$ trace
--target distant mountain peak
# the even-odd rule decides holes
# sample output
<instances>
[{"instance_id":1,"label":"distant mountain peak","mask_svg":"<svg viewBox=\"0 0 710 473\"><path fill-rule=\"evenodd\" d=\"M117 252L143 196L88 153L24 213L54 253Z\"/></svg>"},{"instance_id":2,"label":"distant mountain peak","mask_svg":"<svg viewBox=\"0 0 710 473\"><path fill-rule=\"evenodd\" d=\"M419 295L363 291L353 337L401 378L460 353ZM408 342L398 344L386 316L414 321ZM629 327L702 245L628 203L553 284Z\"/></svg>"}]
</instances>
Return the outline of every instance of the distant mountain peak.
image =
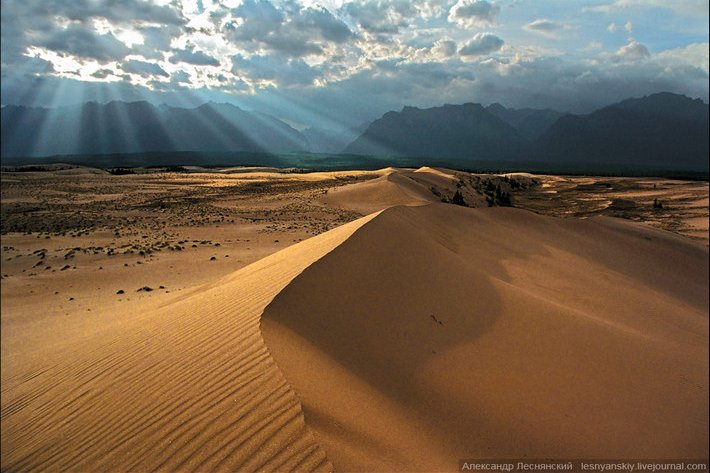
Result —
<instances>
[{"instance_id":1,"label":"distant mountain peak","mask_svg":"<svg viewBox=\"0 0 710 473\"><path fill-rule=\"evenodd\" d=\"M500 111L505 112L503 111L509 110L501 104L497 102L496 102L492 104L491 104L486 107L486 110L491 111Z\"/></svg>"}]
</instances>

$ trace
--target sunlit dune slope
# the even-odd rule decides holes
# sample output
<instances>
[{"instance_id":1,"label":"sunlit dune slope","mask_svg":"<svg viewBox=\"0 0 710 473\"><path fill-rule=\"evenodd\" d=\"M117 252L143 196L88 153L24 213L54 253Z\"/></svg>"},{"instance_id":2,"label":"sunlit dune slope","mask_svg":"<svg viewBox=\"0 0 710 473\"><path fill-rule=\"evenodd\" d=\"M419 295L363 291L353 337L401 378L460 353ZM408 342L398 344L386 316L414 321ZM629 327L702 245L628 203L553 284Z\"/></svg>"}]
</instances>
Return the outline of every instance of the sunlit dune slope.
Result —
<instances>
[{"instance_id":1,"label":"sunlit dune slope","mask_svg":"<svg viewBox=\"0 0 710 473\"><path fill-rule=\"evenodd\" d=\"M295 278L265 310L261 327L268 348L302 403L306 422L337 471L456 471L459 458L706 458L708 454L708 249L673 234L610 218L557 219L509 208L466 209L448 204L388 208Z\"/></svg>"},{"instance_id":2,"label":"sunlit dune slope","mask_svg":"<svg viewBox=\"0 0 710 473\"><path fill-rule=\"evenodd\" d=\"M264 307L299 272L346 239L357 228L374 215L343 226L272 255L155 312L151 310L139 315L107 314L102 325L78 338L74 332L56 333L56 339L64 341L33 352L4 355L2 377L2 471L271 471L276 470L327 471L333 468L304 423L299 403L269 354L259 332L259 318Z\"/></svg>"},{"instance_id":3,"label":"sunlit dune slope","mask_svg":"<svg viewBox=\"0 0 710 473\"><path fill-rule=\"evenodd\" d=\"M382 175L375 179L365 182L333 189L323 196L322 201L326 204L355 211L366 214L396 205L422 205L440 200L429 190L432 186L445 189L455 189L456 180L453 175L449 175L441 171L430 168L422 168L416 171L401 169L387 168L379 171Z\"/></svg>"}]
</instances>

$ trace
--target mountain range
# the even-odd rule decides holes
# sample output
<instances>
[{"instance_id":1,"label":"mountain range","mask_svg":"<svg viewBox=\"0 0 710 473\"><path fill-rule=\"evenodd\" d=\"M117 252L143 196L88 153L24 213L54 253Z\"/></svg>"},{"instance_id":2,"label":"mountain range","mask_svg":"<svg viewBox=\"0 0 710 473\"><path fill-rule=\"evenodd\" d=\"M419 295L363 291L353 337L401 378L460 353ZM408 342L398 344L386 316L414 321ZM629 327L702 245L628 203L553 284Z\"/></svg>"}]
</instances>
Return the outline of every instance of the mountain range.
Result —
<instances>
[{"instance_id":1,"label":"mountain range","mask_svg":"<svg viewBox=\"0 0 710 473\"><path fill-rule=\"evenodd\" d=\"M425 157L434 162L446 162L452 159L489 160L569 164L599 164L617 166L643 166L671 170L708 170L708 105L700 100L670 93L660 93L640 98L629 99L585 115L564 114L552 110L508 109L496 103L487 107L471 103L423 109L404 107L401 112L389 112L371 124L366 131L345 149L346 153L366 155L387 155L395 157Z\"/></svg>"},{"instance_id":2,"label":"mountain range","mask_svg":"<svg viewBox=\"0 0 710 473\"><path fill-rule=\"evenodd\" d=\"M207 103L193 109L154 105L144 101L127 103L113 100L106 104L91 102L80 105L53 109L4 106L1 113L2 156L25 156L29 157L70 154L99 154L185 151L208 152L241 151L281 153L308 150L307 140L302 134L282 121L262 113L245 111L231 104Z\"/></svg>"},{"instance_id":3,"label":"mountain range","mask_svg":"<svg viewBox=\"0 0 710 473\"><path fill-rule=\"evenodd\" d=\"M700 100L665 92L639 98L628 99L584 115L574 115L547 109L511 109L496 103L485 107L479 104L446 105L423 109L406 106L399 112L391 111L371 123L340 131L312 128L299 131L275 117L225 104L208 103L192 109L153 105L147 102L110 102L106 104L91 102L79 106L50 109L7 105L1 109L2 158L158 152L237 152L276 153L311 152L386 157L394 164L407 158L423 163L464 166L476 162L517 162L574 165L642 166L665 170L708 171L708 105Z\"/></svg>"}]
</instances>

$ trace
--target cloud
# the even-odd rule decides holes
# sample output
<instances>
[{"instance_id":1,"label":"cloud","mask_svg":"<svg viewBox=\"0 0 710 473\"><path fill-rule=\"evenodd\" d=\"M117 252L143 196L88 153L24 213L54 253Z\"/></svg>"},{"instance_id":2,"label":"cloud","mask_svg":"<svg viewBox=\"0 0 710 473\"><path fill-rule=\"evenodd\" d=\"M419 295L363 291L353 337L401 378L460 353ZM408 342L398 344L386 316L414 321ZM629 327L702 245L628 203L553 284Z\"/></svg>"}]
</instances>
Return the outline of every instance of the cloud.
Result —
<instances>
[{"instance_id":1,"label":"cloud","mask_svg":"<svg viewBox=\"0 0 710 473\"><path fill-rule=\"evenodd\" d=\"M448 16L449 21L466 28L491 25L496 23L496 18L500 11L500 7L485 0L458 0L451 9Z\"/></svg>"},{"instance_id":2,"label":"cloud","mask_svg":"<svg viewBox=\"0 0 710 473\"><path fill-rule=\"evenodd\" d=\"M638 60L650 57L650 53L648 49L645 45L634 40L632 40L627 45L623 46L616 51L612 57L616 61L638 61Z\"/></svg>"},{"instance_id":3,"label":"cloud","mask_svg":"<svg viewBox=\"0 0 710 473\"><path fill-rule=\"evenodd\" d=\"M616 0L614 1L592 6L587 6L583 8L583 12L596 12L609 14L632 8L647 9L661 8L670 10L678 14L689 16L696 16L698 15L707 16L708 8L708 4L707 0Z\"/></svg>"},{"instance_id":4,"label":"cloud","mask_svg":"<svg viewBox=\"0 0 710 473\"><path fill-rule=\"evenodd\" d=\"M274 55L257 55L246 58L240 55L235 55L232 59L233 66L232 73L238 76L245 76L252 80L265 81L269 81L282 86L305 85L312 84L316 77L318 77L318 71L313 68L299 58L291 58Z\"/></svg>"},{"instance_id":5,"label":"cloud","mask_svg":"<svg viewBox=\"0 0 710 473\"><path fill-rule=\"evenodd\" d=\"M137 60L129 60L121 65L122 70L127 73L137 74L143 77L156 76L169 77L169 75L159 64Z\"/></svg>"},{"instance_id":6,"label":"cloud","mask_svg":"<svg viewBox=\"0 0 710 473\"><path fill-rule=\"evenodd\" d=\"M181 63L179 62L195 65L215 66L219 66L220 62L215 58L206 54L201 51L194 51L190 49L176 51L170 58L169 61L174 64Z\"/></svg>"},{"instance_id":7,"label":"cloud","mask_svg":"<svg viewBox=\"0 0 710 473\"><path fill-rule=\"evenodd\" d=\"M463 56L476 56L485 55L500 50L504 44L503 40L497 36L491 33L477 33L474 37L463 45L459 50L459 54Z\"/></svg>"},{"instance_id":8,"label":"cloud","mask_svg":"<svg viewBox=\"0 0 710 473\"><path fill-rule=\"evenodd\" d=\"M165 52L170 50L173 40L186 33L182 27L174 25L162 25L158 26L151 24L147 25L140 25L135 28L138 33L142 36L144 40L143 44L134 45L131 49L134 54L140 55L148 59L162 59Z\"/></svg>"},{"instance_id":9,"label":"cloud","mask_svg":"<svg viewBox=\"0 0 710 473\"><path fill-rule=\"evenodd\" d=\"M27 3L32 4L34 10L48 12L63 16L71 20L84 21L90 18L104 18L113 23L144 21L162 24L183 24L185 20L178 9L171 4L163 5L141 0L123 0L119 2L111 0L28 0Z\"/></svg>"},{"instance_id":10,"label":"cloud","mask_svg":"<svg viewBox=\"0 0 710 473\"><path fill-rule=\"evenodd\" d=\"M291 3L287 4L292 7L288 12L277 7L268 0L246 0L241 5L231 11L233 19L225 24L223 29L228 39L242 49L256 52L273 51L292 57L322 54L327 43L341 44L353 36L346 24L332 15L329 11L322 8L302 8L299 4Z\"/></svg>"},{"instance_id":11,"label":"cloud","mask_svg":"<svg viewBox=\"0 0 710 473\"><path fill-rule=\"evenodd\" d=\"M431 49L432 54L436 57L441 58L448 58L455 55L457 51L457 46L455 42L451 40L437 40L434 44Z\"/></svg>"},{"instance_id":12,"label":"cloud","mask_svg":"<svg viewBox=\"0 0 710 473\"><path fill-rule=\"evenodd\" d=\"M294 29L309 31L315 33L323 39L337 43L342 43L351 38L352 33L346 24L342 21L334 17L328 10L321 8L307 8L300 11L291 22Z\"/></svg>"},{"instance_id":13,"label":"cloud","mask_svg":"<svg viewBox=\"0 0 710 473\"><path fill-rule=\"evenodd\" d=\"M370 33L378 34L391 33L397 33L401 27L406 27L410 24L410 20L417 15L417 9L414 3L406 0L396 0L388 2L354 2L346 4L343 9L358 25L362 29Z\"/></svg>"},{"instance_id":14,"label":"cloud","mask_svg":"<svg viewBox=\"0 0 710 473\"><path fill-rule=\"evenodd\" d=\"M40 35L36 45L53 51L66 53L79 58L94 59L100 62L106 62L123 59L131 51L127 46L110 33L104 34L99 34L95 31L82 25L72 25L65 29L55 30Z\"/></svg>"},{"instance_id":15,"label":"cloud","mask_svg":"<svg viewBox=\"0 0 710 473\"><path fill-rule=\"evenodd\" d=\"M541 34L550 37L556 37L558 32L566 28L565 24L547 19L537 19L533 21L524 25L523 27L525 30Z\"/></svg>"},{"instance_id":16,"label":"cloud","mask_svg":"<svg viewBox=\"0 0 710 473\"><path fill-rule=\"evenodd\" d=\"M177 72L171 75L171 83L176 84L189 84L190 82L190 76L187 72L183 71L177 71Z\"/></svg>"},{"instance_id":17,"label":"cloud","mask_svg":"<svg viewBox=\"0 0 710 473\"><path fill-rule=\"evenodd\" d=\"M627 21L623 26L617 24L613 22L611 23L607 26L607 30L612 33L615 33L619 31L623 28L626 32L630 33L633 32L633 24L631 21Z\"/></svg>"},{"instance_id":18,"label":"cloud","mask_svg":"<svg viewBox=\"0 0 710 473\"><path fill-rule=\"evenodd\" d=\"M101 100L105 97L202 102L211 99L242 103L260 110L268 105L273 113L289 115L297 123L308 123L291 104L298 102L313 115L324 115L333 120L360 122L406 104L421 106L478 101L582 111L630 96L668 90L708 99L707 13L696 0L599 0L587 2L594 13L575 17L581 8L574 2L555 2L524 9L521 2L459 0L203 0L2 0L2 103ZM644 44L627 37L639 28L657 33L644 38ZM611 21L616 36L601 34ZM564 37L551 49L546 38ZM700 16L684 16L692 9ZM678 46L662 52L667 44Z\"/></svg>"},{"instance_id":19,"label":"cloud","mask_svg":"<svg viewBox=\"0 0 710 473\"><path fill-rule=\"evenodd\" d=\"M710 43L695 43L679 48L675 48L662 51L655 55L658 62L665 67L673 69L684 68L695 68L703 72L707 78L709 70Z\"/></svg>"},{"instance_id":20,"label":"cloud","mask_svg":"<svg viewBox=\"0 0 710 473\"><path fill-rule=\"evenodd\" d=\"M112 70L106 69L100 69L91 74L92 77L99 79L104 79L114 74Z\"/></svg>"},{"instance_id":21,"label":"cloud","mask_svg":"<svg viewBox=\"0 0 710 473\"><path fill-rule=\"evenodd\" d=\"M125 57L126 46L110 32L96 30L92 25L96 20L103 19L113 26L121 25L135 27L145 24L181 26L186 22L180 11L171 4L165 5L158 5L150 1L138 0L123 0L119 2L111 0L7 0L2 3L2 28L0 28L3 64L11 64L21 60L24 53L32 46L39 46L84 58L90 58L105 61Z\"/></svg>"}]
</instances>

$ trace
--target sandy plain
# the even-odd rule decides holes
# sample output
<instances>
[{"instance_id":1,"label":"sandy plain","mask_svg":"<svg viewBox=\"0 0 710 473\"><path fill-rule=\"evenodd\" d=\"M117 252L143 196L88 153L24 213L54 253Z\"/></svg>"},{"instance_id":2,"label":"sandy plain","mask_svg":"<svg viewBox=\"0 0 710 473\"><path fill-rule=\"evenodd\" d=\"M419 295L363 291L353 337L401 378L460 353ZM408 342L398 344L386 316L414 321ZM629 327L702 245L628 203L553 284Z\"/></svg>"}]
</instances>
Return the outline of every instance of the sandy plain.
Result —
<instances>
[{"instance_id":1,"label":"sandy plain","mask_svg":"<svg viewBox=\"0 0 710 473\"><path fill-rule=\"evenodd\" d=\"M59 166L45 172L2 172L2 471L457 471L459 458L708 458L708 182L658 179L469 174L431 168L311 173L256 169L205 170L112 175L102 170Z\"/></svg>"}]
</instances>

